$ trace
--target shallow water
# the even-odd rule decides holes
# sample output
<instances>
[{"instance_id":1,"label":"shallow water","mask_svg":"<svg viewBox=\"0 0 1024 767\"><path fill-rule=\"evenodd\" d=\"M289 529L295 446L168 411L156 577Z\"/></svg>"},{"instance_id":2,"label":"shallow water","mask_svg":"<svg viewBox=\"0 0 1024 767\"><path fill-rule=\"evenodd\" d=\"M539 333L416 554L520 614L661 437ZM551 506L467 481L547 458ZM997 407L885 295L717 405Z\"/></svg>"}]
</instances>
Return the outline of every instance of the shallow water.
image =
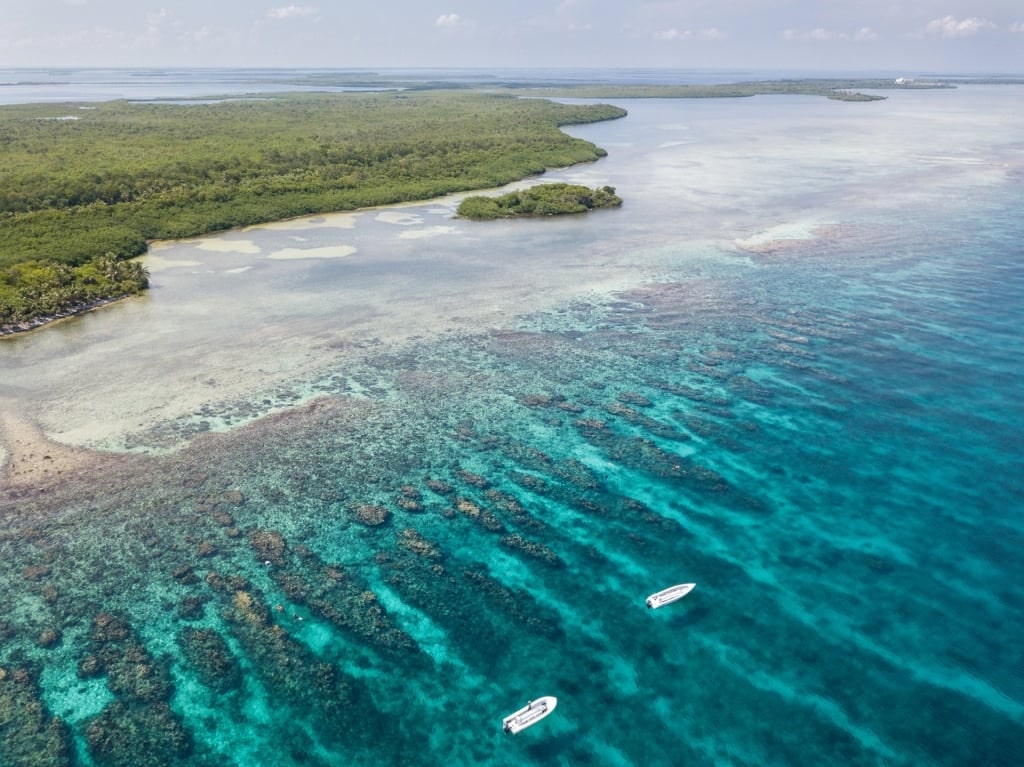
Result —
<instances>
[{"instance_id":1,"label":"shallow water","mask_svg":"<svg viewBox=\"0 0 1024 767\"><path fill-rule=\"evenodd\" d=\"M0 702L21 712L36 699L66 726L38 729L79 764L255 764L272 752L276 764L978 764L1015 765L1024 737L1024 601L1021 510L1024 409L1020 402L1024 293L1021 89L984 87L902 94L871 105L785 97L706 102L633 101L628 119L571 130L610 150L599 164L550 173L553 178L616 186L627 205L584 218L478 224L450 219L457 199L291 222L153 248L151 294L0 344L4 411L39 425L68 455L11 454L31 474L11 475L3 496L0 579L6 586ZM501 734L500 719L533 697L558 695L553 715L515 738ZM646 594L681 580L699 584L685 600L653 613L643 607ZM20 764L14 748L42 735L25 727L0 743L5 763Z\"/></svg>"}]
</instances>

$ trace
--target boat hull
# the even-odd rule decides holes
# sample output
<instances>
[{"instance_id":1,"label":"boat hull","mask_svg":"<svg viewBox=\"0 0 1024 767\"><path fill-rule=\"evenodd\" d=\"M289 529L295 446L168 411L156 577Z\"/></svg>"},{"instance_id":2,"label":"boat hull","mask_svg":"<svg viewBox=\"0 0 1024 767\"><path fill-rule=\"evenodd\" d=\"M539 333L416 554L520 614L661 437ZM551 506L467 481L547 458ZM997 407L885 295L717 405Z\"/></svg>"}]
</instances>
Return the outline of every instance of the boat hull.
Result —
<instances>
[{"instance_id":1,"label":"boat hull","mask_svg":"<svg viewBox=\"0 0 1024 767\"><path fill-rule=\"evenodd\" d=\"M503 731L509 734L515 734L535 724L550 714L557 705L557 698L550 696L547 696L529 701L527 705L503 719Z\"/></svg>"},{"instance_id":2,"label":"boat hull","mask_svg":"<svg viewBox=\"0 0 1024 767\"><path fill-rule=\"evenodd\" d=\"M651 595L646 600L646 604L649 609L657 609L671 603L683 598L692 591L696 584L694 583L688 583L684 584L678 584L662 590Z\"/></svg>"}]
</instances>

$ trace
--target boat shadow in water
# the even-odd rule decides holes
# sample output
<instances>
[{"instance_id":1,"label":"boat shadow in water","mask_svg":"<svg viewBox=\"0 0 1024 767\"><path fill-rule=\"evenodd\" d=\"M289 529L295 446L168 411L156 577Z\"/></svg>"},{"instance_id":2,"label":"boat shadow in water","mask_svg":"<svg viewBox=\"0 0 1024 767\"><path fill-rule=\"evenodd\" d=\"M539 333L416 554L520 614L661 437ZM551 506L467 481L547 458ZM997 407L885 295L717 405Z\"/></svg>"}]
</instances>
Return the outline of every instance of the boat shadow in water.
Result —
<instances>
[{"instance_id":1,"label":"boat shadow in water","mask_svg":"<svg viewBox=\"0 0 1024 767\"><path fill-rule=\"evenodd\" d=\"M570 730L541 738L529 745L525 749L532 761L538 764L552 764L560 762L570 764L586 764L592 756L587 746L588 741L587 734L582 728L574 727Z\"/></svg>"},{"instance_id":2,"label":"boat shadow in water","mask_svg":"<svg viewBox=\"0 0 1024 767\"><path fill-rule=\"evenodd\" d=\"M706 619L710 617L712 612L709 606L705 605L692 606L685 603L677 607L673 606L665 608L662 613L672 610L674 611L669 617L667 624L674 628L684 628L692 626L702 622Z\"/></svg>"}]
</instances>

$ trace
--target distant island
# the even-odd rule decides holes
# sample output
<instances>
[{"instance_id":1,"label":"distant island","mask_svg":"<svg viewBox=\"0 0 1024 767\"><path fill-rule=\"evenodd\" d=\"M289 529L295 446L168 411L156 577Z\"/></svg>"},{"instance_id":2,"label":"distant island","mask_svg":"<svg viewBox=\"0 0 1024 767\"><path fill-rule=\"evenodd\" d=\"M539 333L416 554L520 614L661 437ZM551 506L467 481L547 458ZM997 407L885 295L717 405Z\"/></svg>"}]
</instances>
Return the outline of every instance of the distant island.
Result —
<instances>
[{"instance_id":1,"label":"distant island","mask_svg":"<svg viewBox=\"0 0 1024 767\"><path fill-rule=\"evenodd\" d=\"M565 183L548 183L494 197L477 195L466 197L459 206L456 213L457 217L475 220L491 220L500 218L545 216L584 213L594 209L622 206L622 200L616 193L615 188L608 186L591 189L584 186Z\"/></svg>"}]
</instances>

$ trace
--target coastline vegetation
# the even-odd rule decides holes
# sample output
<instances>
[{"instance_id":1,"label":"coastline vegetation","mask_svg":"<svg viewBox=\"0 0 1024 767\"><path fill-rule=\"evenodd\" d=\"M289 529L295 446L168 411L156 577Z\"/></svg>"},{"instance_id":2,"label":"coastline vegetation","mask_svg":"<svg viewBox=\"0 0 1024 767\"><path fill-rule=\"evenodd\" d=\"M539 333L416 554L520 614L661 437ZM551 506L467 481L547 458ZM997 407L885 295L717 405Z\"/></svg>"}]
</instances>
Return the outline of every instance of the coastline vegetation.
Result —
<instances>
[{"instance_id":1,"label":"coastline vegetation","mask_svg":"<svg viewBox=\"0 0 1024 767\"><path fill-rule=\"evenodd\" d=\"M459 205L456 216L474 220L491 220L500 218L542 216L583 213L594 209L622 206L622 200L610 186L592 189L583 186L563 183L544 184L494 197L477 195L466 197Z\"/></svg>"},{"instance_id":2,"label":"coastline vegetation","mask_svg":"<svg viewBox=\"0 0 1024 767\"><path fill-rule=\"evenodd\" d=\"M575 82L539 87L534 83L493 81L486 92L469 86L433 81L392 82L382 75L324 73L296 78L295 85L391 87L401 90L369 93L308 93L184 102L34 104L0 107L0 335L146 288L147 276L96 278L93 273L111 272L109 265L144 253L150 240L182 238L297 216L431 198L450 193L498 186L558 167L599 159L605 151L588 142L565 135L558 127L625 116L625 109L605 104L564 104L526 96L590 98L731 98L775 94L815 95L843 101L872 101L885 98L862 90L956 87L948 81L876 79L802 79L698 85L585 85ZM521 210L500 215L544 215Z\"/></svg>"},{"instance_id":3,"label":"coastline vegetation","mask_svg":"<svg viewBox=\"0 0 1024 767\"><path fill-rule=\"evenodd\" d=\"M861 93L866 89L875 91L955 88L962 84L1019 84L1023 78L901 78L789 78L770 80L695 84L649 83L586 83L576 80L561 82L549 79L542 85L530 80L495 79L486 85L492 91L502 91L521 95L605 99L636 98L734 98L761 95L811 95L846 101L882 101L886 96ZM305 75L290 81L296 84L341 87L401 87L417 90L443 87L436 81L414 79L395 81L382 74L318 73Z\"/></svg>"},{"instance_id":4,"label":"coastline vegetation","mask_svg":"<svg viewBox=\"0 0 1024 767\"><path fill-rule=\"evenodd\" d=\"M831 78L815 77L752 81L695 84L649 83L586 83L579 80L558 81L551 76L546 76L542 85L531 79L492 78L483 85L492 91L501 89L523 95L594 98L729 98L776 94L815 95L837 100L871 101L885 99L881 95L858 93L863 90L893 90L951 88L964 84L1020 84L1024 78L991 76L963 78L954 77L886 78ZM404 76L399 80L380 72L318 72L301 73L283 78L280 82L303 86L332 87L402 88L413 90L460 87L466 89L481 86L480 82L472 84Z\"/></svg>"},{"instance_id":5,"label":"coastline vegetation","mask_svg":"<svg viewBox=\"0 0 1024 767\"><path fill-rule=\"evenodd\" d=\"M119 298L138 293L149 286L149 274L139 261L118 260L111 252L77 266L53 261L29 261L8 266L0 270L0 330L7 331L30 329L49 319L54 319Z\"/></svg>"},{"instance_id":6,"label":"coastline vegetation","mask_svg":"<svg viewBox=\"0 0 1024 767\"><path fill-rule=\"evenodd\" d=\"M561 96L609 99L626 98L741 98L762 95L813 95L841 101L872 101L885 100L885 96L860 92L866 90L944 89L956 86L943 82L923 80L919 81L908 80L900 82L892 79L826 79L808 78L714 84L644 85L635 84L617 85L598 84L592 85L568 84L540 88L532 86L508 86L512 91L534 95Z\"/></svg>"},{"instance_id":7,"label":"coastline vegetation","mask_svg":"<svg viewBox=\"0 0 1024 767\"><path fill-rule=\"evenodd\" d=\"M589 142L566 135L559 127L622 117L627 111L611 105L577 105L482 92L433 90L411 92L304 94L191 103L34 104L0 107L0 326L7 330L146 287L146 280L117 277L106 267L144 253L149 240L179 238L304 215L424 199L451 193L498 186L558 167L593 161L606 153ZM95 278L106 269L110 279Z\"/></svg>"}]
</instances>

